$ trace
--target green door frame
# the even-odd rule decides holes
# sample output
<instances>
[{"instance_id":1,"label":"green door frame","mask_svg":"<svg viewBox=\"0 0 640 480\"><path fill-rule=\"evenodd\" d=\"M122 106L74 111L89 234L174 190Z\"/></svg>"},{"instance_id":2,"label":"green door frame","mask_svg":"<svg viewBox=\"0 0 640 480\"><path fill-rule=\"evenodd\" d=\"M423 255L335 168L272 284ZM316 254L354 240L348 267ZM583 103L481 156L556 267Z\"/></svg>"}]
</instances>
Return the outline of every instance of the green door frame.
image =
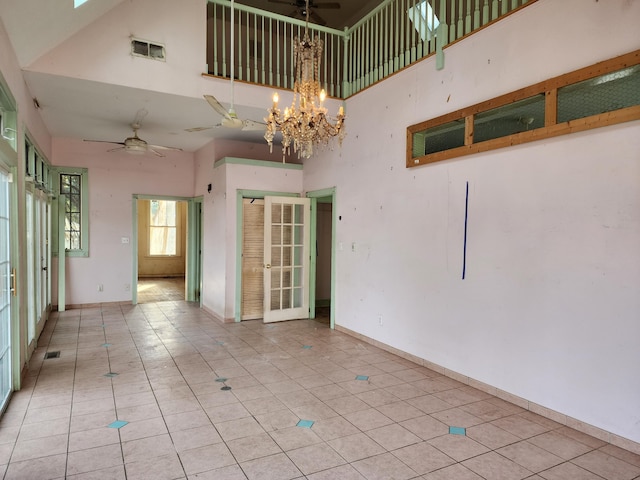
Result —
<instances>
[{"instance_id":1,"label":"green door frame","mask_svg":"<svg viewBox=\"0 0 640 480\"><path fill-rule=\"evenodd\" d=\"M306 196L311 199L311 245L317 245L317 202L319 198L331 197L332 209L332 224L331 247L331 291L330 328L335 329L335 282L336 260L336 233L337 219L336 196L336 187L307 192ZM315 318L316 288L316 255L312 255L310 269L310 318Z\"/></svg>"},{"instance_id":2,"label":"green door frame","mask_svg":"<svg viewBox=\"0 0 640 480\"><path fill-rule=\"evenodd\" d=\"M234 318L235 322L241 322L242 280L242 256L243 234L243 198L263 199L266 196L271 196L300 197L300 193L266 191L260 190L250 190L238 189L236 193L236 272L235 293Z\"/></svg>"},{"instance_id":3,"label":"green door frame","mask_svg":"<svg viewBox=\"0 0 640 480\"><path fill-rule=\"evenodd\" d=\"M186 301L198 301L201 308L202 306L202 296L201 292L202 282L202 257L201 253L202 247L202 217L203 197L199 196L188 201L187 222L187 266L185 279L186 285Z\"/></svg>"},{"instance_id":4,"label":"green door frame","mask_svg":"<svg viewBox=\"0 0 640 480\"><path fill-rule=\"evenodd\" d=\"M138 240L139 236L138 227L138 200L160 200L183 201L187 203L187 239L186 237L187 250L185 284L186 289L185 296L185 300L192 301L195 299L197 285L201 284L201 278L197 278L196 275L201 276L202 267L201 264L201 255L196 252L196 248L201 248L202 228L201 230L202 223L201 219L196 219L196 203L202 204L202 197L195 197L197 198L160 195L134 194L132 197L132 237L131 241L132 255L132 280L131 284L132 304L137 306L138 266ZM202 297L200 294L200 304Z\"/></svg>"}]
</instances>

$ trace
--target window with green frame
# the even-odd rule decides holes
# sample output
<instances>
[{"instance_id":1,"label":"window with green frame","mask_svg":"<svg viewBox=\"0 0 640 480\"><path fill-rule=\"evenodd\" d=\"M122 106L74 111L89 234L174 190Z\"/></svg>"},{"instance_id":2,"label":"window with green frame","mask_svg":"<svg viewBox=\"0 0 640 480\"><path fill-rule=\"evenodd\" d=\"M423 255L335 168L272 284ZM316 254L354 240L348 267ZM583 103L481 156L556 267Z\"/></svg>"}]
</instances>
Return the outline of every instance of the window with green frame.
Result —
<instances>
[{"instance_id":1,"label":"window with green frame","mask_svg":"<svg viewBox=\"0 0 640 480\"><path fill-rule=\"evenodd\" d=\"M64 198L64 202L56 202L58 218L64 216L64 234L65 248L67 256L88 256L89 252L88 218L88 172L86 168L66 167L57 167L55 173L57 180L57 193ZM59 222L53 222L54 229L53 242L53 251L58 252L57 240L59 236L57 231Z\"/></svg>"},{"instance_id":2,"label":"window with green frame","mask_svg":"<svg viewBox=\"0 0 640 480\"><path fill-rule=\"evenodd\" d=\"M7 142L14 151L17 150L16 115L15 102L9 91L5 86L4 80L0 72L0 141Z\"/></svg>"}]
</instances>

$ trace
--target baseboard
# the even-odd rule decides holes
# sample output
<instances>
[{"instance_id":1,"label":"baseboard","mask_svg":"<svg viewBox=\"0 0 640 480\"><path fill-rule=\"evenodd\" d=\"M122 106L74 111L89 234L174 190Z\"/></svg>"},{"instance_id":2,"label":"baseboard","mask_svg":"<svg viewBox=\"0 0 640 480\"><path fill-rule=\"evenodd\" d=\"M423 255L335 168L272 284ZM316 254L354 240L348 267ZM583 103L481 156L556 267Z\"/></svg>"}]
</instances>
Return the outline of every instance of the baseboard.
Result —
<instances>
[{"instance_id":1,"label":"baseboard","mask_svg":"<svg viewBox=\"0 0 640 480\"><path fill-rule=\"evenodd\" d=\"M540 405L521 397L515 395L451 370L422 358L408 353L361 334L339 325L335 325L335 329L381 349L453 379L487 393L556 422L636 454L640 455L640 443L634 441L592 425L564 414Z\"/></svg>"},{"instance_id":2,"label":"baseboard","mask_svg":"<svg viewBox=\"0 0 640 480\"><path fill-rule=\"evenodd\" d=\"M235 318L223 318L221 317L217 314L207 307L203 305L201 308L215 319L222 323L235 323Z\"/></svg>"}]
</instances>

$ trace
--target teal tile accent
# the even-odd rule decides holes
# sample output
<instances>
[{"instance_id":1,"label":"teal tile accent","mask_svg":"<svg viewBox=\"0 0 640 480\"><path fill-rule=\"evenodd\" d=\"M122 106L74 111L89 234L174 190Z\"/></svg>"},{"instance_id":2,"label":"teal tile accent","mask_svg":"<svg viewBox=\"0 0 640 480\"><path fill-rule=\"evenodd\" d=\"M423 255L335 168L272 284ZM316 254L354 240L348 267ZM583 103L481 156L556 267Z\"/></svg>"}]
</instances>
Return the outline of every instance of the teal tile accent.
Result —
<instances>
[{"instance_id":1,"label":"teal tile accent","mask_svg":"<svg viewBox=\"0 0 640 480\"><path fill-rule=\"evenodd\" d=\"M114 372L110 372L108 373L103 375L103 376L111 378L118 376L119 374Z\"/></svg>"},{"instance_id":2,"label":"teal tile accent","mask_svg":"<svg viewBox=\"0 0 640 480\"><path fill-rule=\"evenodd\" d=\"M119 429L123 427L129 423L128 421L117 420L108 425L108 428L114 428Z\"/></svg>"},{"instance_id":3,"label":"teal tile accent","mask_svg":"<svg viewBox=\"0 0 640 480\"><path fill-rule=\"evenodd\" d=\"M226 385L222 387L221 390L226 391L228 391L232 389L232 387L228 386L226 386Z\"/></svg>"},{"instance_id":4,"label":"teal tile accent","mask_svg":"<svg viewBox=\"0 0 640 480\"><path fill-rule=\"evenodd\" d=\"M466 435L466 429L467 428L450 426L449 428L449 432L450 434L459 435Z\"/></svg>"},{"instance_id":5,"label":"teal tile accent","mask_svg":"<svg viewBox=\"0 0 640 480\"><path fill-rule=\"evenodd\" d=\"M305 345L301 348L306 349L311 349L312 347L313 346Z\"/></svg>"},{"instance_id":6,"label":"teal tile accent","mask_svg":"<svg viewBox=\"0 0 640 480\"><path fill-rule=\"evenodd\" d=\"M104 347L108 347L113 345L109 343L105 343L100 346Z\"/></svg>"},{"instance_id":7,"label":"teal tile accent","mask_svg":"<svg viewBox=\"0 0 640 480\"><path fill-rule=\"evenodd\" d=\"M296 426L303 428L311 428L312 426L315 422L310 420L300 420L297 424Z\"/></svg>"},{"instance_id":8,"label":"teal tile accent","mask_svg":"<svg viewBox=\"0 0 640 480\"><path fill-rule=\"evenodd\" d=\"M357 375L355 379L361 381L368 381L369 377L370 376L362 375Z\"/></svg>"},{"instance_id":9,"label":"teal tile accent","mask_svg":"<svg viewBox=\"0 0 640 480\"><path fill-rule=\"evenodd\" d=\"M215 381L218 382L223 383L227 381L229 379L222 377L218 377L220 378L216 378Z\"/></svg>"}]
</instances>

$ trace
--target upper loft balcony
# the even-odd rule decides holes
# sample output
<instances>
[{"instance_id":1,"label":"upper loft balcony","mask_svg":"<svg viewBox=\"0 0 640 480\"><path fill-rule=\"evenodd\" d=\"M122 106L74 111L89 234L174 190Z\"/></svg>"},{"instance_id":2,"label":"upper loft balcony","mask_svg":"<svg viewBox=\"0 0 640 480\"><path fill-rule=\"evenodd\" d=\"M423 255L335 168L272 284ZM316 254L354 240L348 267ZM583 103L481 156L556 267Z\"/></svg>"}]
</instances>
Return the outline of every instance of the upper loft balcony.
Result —
<instances>
[{"instance_id":1,"label":"upper loft balcony","mask_svg":"<svg viewBox=\"0 0 640 480\"><path fill-rule=\"evenodd\" d=\"M444 47L458 41L536 0L385 0L350 27L340 30L309 22L309 36L319 37L324 45L320 74L322 86L330 96L344 99L426 57L436 55L438 69L444 66ZM207 11L207 56L208 74L218 77L231 77L232 49L234 58L234 79L241 81L291 90L294 82L293 48L296 38L304 35L305 21L262 10L236 2L232 13L230 0L209 0Z\"/></svg>"}]
</instances>

